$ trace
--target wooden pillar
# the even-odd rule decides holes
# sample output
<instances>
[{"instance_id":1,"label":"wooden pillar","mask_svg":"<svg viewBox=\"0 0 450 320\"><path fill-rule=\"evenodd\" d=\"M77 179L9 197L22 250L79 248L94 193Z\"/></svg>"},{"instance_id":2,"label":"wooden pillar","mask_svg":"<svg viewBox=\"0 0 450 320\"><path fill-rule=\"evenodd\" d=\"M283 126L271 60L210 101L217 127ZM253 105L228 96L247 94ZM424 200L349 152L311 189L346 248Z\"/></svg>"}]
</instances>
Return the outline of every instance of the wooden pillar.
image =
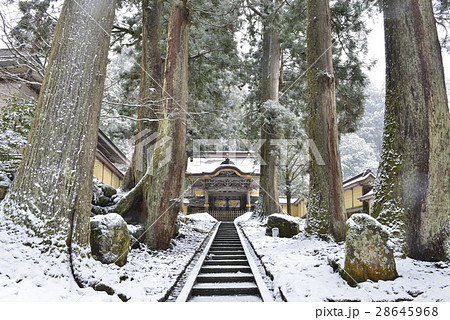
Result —
<instances>
[{"instance_id":1,"label":"wooden pillar","mask_svg":"<svg viewBox=\"0 0 450 320\"><path fill-rule=\"evenodd\" d=\"M247 206L247 211L251 211L251 191L249 190L247 190L247 201L246 208Z\"/></svg>"},{"instance_id":2,"label":"wooden pillar","mask_svg":"<svg viewBox=\"0 0 450 320\"><path fill-rule=\"evenodd\" d=\"M209 210L209 194L208 190L203 191L205 192L205 199L204 208L207 213Z\"/></svg>"}]
</instances>

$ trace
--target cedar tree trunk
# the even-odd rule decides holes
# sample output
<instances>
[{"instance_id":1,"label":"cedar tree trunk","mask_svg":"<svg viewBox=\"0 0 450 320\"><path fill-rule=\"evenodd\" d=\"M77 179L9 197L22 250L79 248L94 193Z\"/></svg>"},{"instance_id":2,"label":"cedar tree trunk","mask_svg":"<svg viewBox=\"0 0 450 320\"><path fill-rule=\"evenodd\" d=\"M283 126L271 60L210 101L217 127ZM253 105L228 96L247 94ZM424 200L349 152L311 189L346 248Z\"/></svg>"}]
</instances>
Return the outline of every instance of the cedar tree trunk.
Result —
<instances>
[{"instance_id":1,"label":"cedar tree trunk","mask_svg":"<svg viewBox=\"0 0 450 320\"><path fill-rule=\"evenodd\" d=\"M153 174L143 188L144 198L148 208L148 213L146 242L151 249L167 249L174 233L177 216L181 208L181 199L183 194L186 157L185 151L188 90L188 50L190 19L190 13L186 6L187 1L172 0L168 38L168 47L165 68L162 111L162 117L171 119L160 121L158 127L160 145L157 143L152 161L153 169Z\"/></svg>"},{"instance_id":2,"label":"cedar tree trunk","mask_svg":"<svg viewBox=\"0 0 450 320\"><path fill-rule=\"evenodd\" d=\"M448 235L444 230L449 221L448 214L450 206L450 118L443 71L441 52L431 0L413 0L407 1L392 0L384 2L384 17L386 60L386 106L382 156L375 193L374 212L382 222L403 231L403 247L409 257L422 260L439 260L445 258L444 243Z\"/></svg>"},{"instance_id":3,"label":"cedar tree trunk","mask_svg":"<svg viewBox=\"0 0 450 320\"><path fill-rule=\"evenodd\" d=\"M264 162L260 167L261 176L260 181L260 201L262 202L261 209L261 216L267 216L276 213L282 212L279 202L277 170L278 170L278 152L276 146L271 144L271 140L277 138L277 133L275 127L276 124L267 117L268 113L262 115L261 135L261 139L265 141L261 149L261 156ZM280 33L269 23L268 18L263 18L264 27L263 34L262 78L261 101L263 103L269 100L278 102L279 94L280 62Z\"/></svg>"},{"instance_id":4,"label":"cedar tree trunk","mask_svg":"<svg viewBox=\"0 0 450 320\"><path fill-rule=\"evenodd\" d=\"M330 13L329 0L308 0L308 31L307 36L308 58L308 64L310 68L308 72L308 98L309 112L308 123L309 137L316 145L325 163L322 167L316 162L311 153L310 168L310 188L308 202L307 231L325 238L330 233L337 242L345 239L345 229L346 213L343 200L342 178L339 149L336 113L335 84L334 72L332 62Z\"/></svg>"},{"instance_id":5,"label":"cedar tree trunk","mask_svg":"<svg viewBox=\"0 0 450 320\"><path fill-rule=\"evenodd\" d=\"M33 234L49 242L49 249L65 240L70 254L73 248L85 249L89 247L90 216L93 174L99 120L105 77L111 30L114 17L115 0L80 0L74 1L66 0L57 24L48 65L42 85L35 115L22 162L8 198L3 203L5 216L16 224L26 227Z\"/></svg>"},{"instance_id":6,"label":"cedar tree trunk","mask_svg":"<svg viewBox=\"0 0 450 320\"><path fill-rule=\"evenodd\" d=\"M161 107L162 79L162 63L160 46L161 32L161 11L162 7L161 0L142 0L142 50L141 71L140 94L140 106L138 109L138 119L158 119ZM154 141L145 142L150 135L158 131L158 122L154 121L138 120L137 127L138 135L135 142L135 149L133 155L132 162L127 172L122 186L124 190L131 190L142 178L147 170L148 158L148 151ZM141 209L147 211L143 208Z\"/></svg>"}]
</instances>

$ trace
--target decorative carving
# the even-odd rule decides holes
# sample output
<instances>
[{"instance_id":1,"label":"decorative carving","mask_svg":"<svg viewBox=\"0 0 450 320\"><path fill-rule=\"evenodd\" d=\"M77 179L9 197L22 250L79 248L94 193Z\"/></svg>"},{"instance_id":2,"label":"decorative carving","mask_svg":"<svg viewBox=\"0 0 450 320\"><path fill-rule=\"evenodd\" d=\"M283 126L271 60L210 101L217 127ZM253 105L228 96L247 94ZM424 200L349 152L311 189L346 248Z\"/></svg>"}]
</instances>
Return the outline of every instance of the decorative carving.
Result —
<instances>
[{"instance_id":1,"label":"decorative carving","mask_svg":"<svg viewBox=\"0 0 450 320\"><path fill-rule=\"evenodd\" d=\"M231 208L236 208L240 207L240 200L234 199L233 200L229 200L228 202L228 206Z\"/></svg>"}]
</instances>

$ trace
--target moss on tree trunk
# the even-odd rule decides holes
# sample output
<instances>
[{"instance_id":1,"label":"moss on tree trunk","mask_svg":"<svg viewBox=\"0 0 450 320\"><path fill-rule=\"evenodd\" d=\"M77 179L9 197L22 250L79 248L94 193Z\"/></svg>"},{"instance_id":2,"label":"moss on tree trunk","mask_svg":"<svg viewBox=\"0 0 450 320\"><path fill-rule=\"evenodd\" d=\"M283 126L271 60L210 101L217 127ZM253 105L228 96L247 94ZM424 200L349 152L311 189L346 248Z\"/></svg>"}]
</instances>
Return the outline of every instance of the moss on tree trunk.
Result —
<instances>
[{"instance_id":1,"label":"moss on tree trunk","mask_svg":"<svg viewBox=\"0 0 450 320\"><path fill-rule=\"evenodd\" d=\"M450 118L446 93L441 53L431 0L413 0L407 1L392 0L383 2L386 55L386 107L382 159L379 170L379 178L375 190L374 212L383 223L403 229L405 250L409 257L424 260L437 260L445 258L444 243L448 236L445 232L445 228L448 223L448 210L450 206L450 151L449 147L450 135Z\"/></svg>"},{"instance_id":2,"label":"moss on tree trunk","mask_svg":"<svg viewBox=\"0 0 450 320\"><path fill-rule=\"evenodd\" d=\"M190 14L186 6L186 1L172 0L168 40L168 45L163 92L162 117L171 119L159 121L158 132L161 143L156 147L152 162L152 174L149 178L149 183L144 185L143 189L144 199L147 203L148 213L146 241L151 249L167 249L174 233L177 216L181 209L181 200L184 187L184 180L186 157L185 153L188 88L188 50L190 19Z\"/></svg>"},{"instance_id":3,"label":"moss on tree trunk","mask_svg":"<svg viewBox=\"0 0 450 320\"><path fill-rule=\"evenodd\" d=\"M70 249L72 245L83 248L89 248L89 221L91 205L93 173L100 112L103 93L110 37L114 16L115 0L90 1L86 0L72 1L66 0L57 24L48 65L43 82L36 111L23 160L9 195L4 204L5 217L15 223L26 227L39 237L48 240L65 240Z\"/></svg>"},{"instance_id":4,"label":"moss on tree trunk","mask_svg":"<svg viewBox=\"0 0 450 320\"><path fill-rule=\"evenodd\" d=\"M160 112L162 100L162 86L163 88L162 73L163 65L161 57L160 43L161 37L161 20L162 0L142 0L142 50L141 71L140 92L139 97L140 101L140 105L138 109L138 119L137 126L138 136L135 140L135 147L132 158L131 164L126 173L122 187L125 190L130 190L135 187L147 171L148 159L148 151L154 143L154 140L141 143L158 130L158 122L144 120L147 119L156 119L161 118Z\"/></svg>"},{"instance_id":5,"label":"moss on tree trunk","mask_svg":"<svg viewBox=\"0 0 450 320\"><path fill-rule=\"evenodd\" d=\"M265 141L261 148L261 157L264 161L260 167L260 186L261 216L267 216L274 213L282 213L279 203L278 184L278 151L276 146L271 144L271 140L279 138L275 128L277 123L273 123L273 119L268 118L268 114L263 112L262 116L261 135L261 139ZM263 45L262 68L261 101L263 103L269 100L278 102L279 94L280 62L280 34L275 25L277 23L268 17L263 18Z\"/></svg>"},{"instance_id":6,"label":"moss on tree trunk","mask_svg":"<svg viewBox=\"0 0 450 320\"><path fill-rule=\"evenodd\" d=\"M308 123L309 137L316 145L326 165L319 165L312 154L309 168L310 180L310 188L308 200L307 231L325 238L329 233L338 241L345 240L345 229L346 213L343 202L342 175L340 160L336 114L335 83L332 61L331 40L331 30L329 0L308 0L308 29L307 38L309 71L308 72L308 102L309 108Z\"/></svg>"}]
</instances>

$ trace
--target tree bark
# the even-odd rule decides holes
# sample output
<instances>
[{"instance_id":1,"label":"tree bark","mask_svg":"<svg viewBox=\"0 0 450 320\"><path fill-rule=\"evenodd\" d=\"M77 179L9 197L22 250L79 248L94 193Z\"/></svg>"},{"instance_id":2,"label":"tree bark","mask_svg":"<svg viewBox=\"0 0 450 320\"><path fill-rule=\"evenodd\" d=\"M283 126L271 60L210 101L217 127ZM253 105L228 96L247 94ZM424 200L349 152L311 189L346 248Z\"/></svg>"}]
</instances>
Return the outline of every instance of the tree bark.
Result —
<instances>
[{"instance_id":1,"label":"tree bark","mask_svg":"<svg viewBox=\"0 0 450 320\"><path fill-rule=\"evenodd\" d=\"M261 148L261 156L264 162L260 167L260 201L262 202L261 209L261 216L267 216L274 213L281 213L282 210L279 204L278 183L278 152L276 146L271 144L271 140L277 138L277 133L275 127L276 124L263 113L262 117L261 134L261 139L265 141ZM266 16L263 20L263 45L262 68L261 101L263 103L269 100L278 102L279 96L280 62L280 33L273 24L274 21L270 21Z\"/></svg>"},{"instance_id":2,"label":"tree bark","mask_svg":"<svg viewBox=\"0 0 450 320\"><path fill-rule=\"evenodd\" d=\"M291 204L291 193L290 189L286 192L287 204L287 214L291 216L292 215Z\"/></svg>"},{"instance_id":3,"label":"tree bark","mask_svg":"<svg viewBox=\"0 0 450 320\"><path fill-rule=\"evenodd\" d=\"M403 229L403 247L409 257L422 260L436 260L445 259L444 242L448 235L444 230L449 221L448 212L450 205L450 153L449 149L450 133L450 118L447 99L441 53L431 0L412 0L408 1L392 0L383 2L384 16L386 59L386 104L382 159L379 170L379 176L375 191L374 213L383 223Z\"/></svg>"},{"instance_id":4,"label":"tree bark","mask_svg":"<svg viewBox=\"0 0 450 320\"><path fill-rule=\"evenodd\" d=\"M343 200L342 178L338 139L336 114L335 81L332 61L330 12L329 0L308 0L308 29L307 33L308 63L310 68L308 72L308 103L309 113L308 122L309 138L314 141L326 165L319 165L311 153L310 168L310 188L308 200L307 231L325 238L330 233L337 242L345 239L345 229L346 213Z\"/></svg>"},{"instance_id":5,"label":"tree bark","mask_svg":"<svg viewBox=\"0 0 450 320\"><path fill-rule=\"evenodd\" d=\"M163 75L162 70L163 65L161 57L160 43L161 37L161 13L162 5L161 0L142 0L142 51L141 70L140 95L140 106L138 109L138 119L157 119L161 108L162 80ZM142 120L138 120L137 127L137 132L140 137L136 139L134 151L131 164L125 176L122 188L125 190L131 190L142 178L147 171L148 157L147 151L153 145L153 141L143 142L149 136L158 131L158 123Z\"/></svg>"},{"instance_id":6,"label":"tree bark","mask_svg":"<svg viewBox=\"0 0 450 320\"><path fill-rule=\"evenodd\" d=\"M92 1L84 0L72 1L66 0L56 27L49 63L43 82L37 107L24 156L8 198L3 203L5 216L16 224L23 226L39 237L57 244L65 240L70 253L72 246L87 250L89 246L90 215L92 192L92 181L101 104L103 93L110 37L114 16L115 0L104 0Z\"/></svg>"},{"instance_id":7,"label":"tree bark","mask_svg":"<svg viewBox=\"0 0 450 320\"><path fill-rule=\"evenodd\" d=\"M188 92L188 50L190 19L190 13L186 6L187 0L173 0L171 9L169 30L163 94L162 115L164 119L169 118L171 119L159 121L158 132L160 141L168 140L156 146L152 161L153 176L149 179L149 183L144 186L144 197L149 210L146 239L148 246L153 249L167 249L174 233L177 216L181 209L181 200L183 192L186 157L185 151L186 133L186 123Z\"/></svg>"}]
</instances>

